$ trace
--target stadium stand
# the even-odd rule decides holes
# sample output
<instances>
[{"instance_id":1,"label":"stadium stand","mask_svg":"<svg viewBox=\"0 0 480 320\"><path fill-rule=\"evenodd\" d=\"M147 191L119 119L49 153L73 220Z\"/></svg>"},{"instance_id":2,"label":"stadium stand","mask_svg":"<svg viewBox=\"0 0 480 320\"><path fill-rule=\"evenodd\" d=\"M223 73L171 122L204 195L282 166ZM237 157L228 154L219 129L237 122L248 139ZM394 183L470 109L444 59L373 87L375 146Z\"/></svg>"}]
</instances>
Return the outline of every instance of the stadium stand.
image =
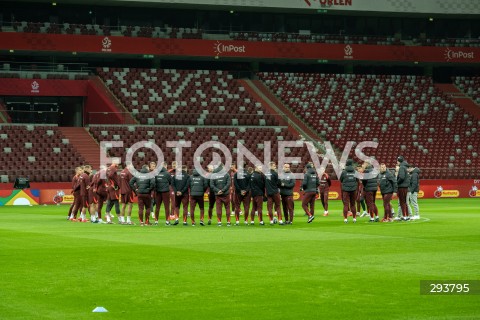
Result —
<instances>
[{"instance_id":1,"label":"stadium stand","mask_svg":"<svg viewBox=\"0 0 480 320\"><path fill-rule=\"evenodd\" d=\"M178 27L174 27L167 25L153 27L151 26L123 26L115 27L93 24L72 24L68 23L58 24L46 22L30 22L22 21L13 23L13 31L19 32L38 33L63 34L114 36L158 38L199 39L204 38L208 31L198 28ZM335 44L360 44L383 45L404 45L404 42L392 36L388 37L384 36L333 35L325 34L309 34L278 32L231 32L223 31L224 35L230 40L253 41L288 42L320 43Z\"/></svg>"},{"instance_id":2,"label":"stadium stand","mask_svg":"<svg viewBox=\"0 0 480 320\"><path fill-rule=\"evenodd\" d=\"M480 77L467 77L461 76L463 77L455 77L453 80L456 86L466 94L472 98L476 103L480 105Z\"/></svg>"},{"instance_id":3,"label":"stadium stand","mask_svg":"<svg viewBox=\"0 0 480 320\"><path fill-rule=\"evenodd\" d=\"M380 143L375 153L377 158L393 166L397 155L404 154L409 161L423 168L424 178L465 178L473 176L480 164L477 152L479 148L479 138L477 128L480 122L453 102L434 87L431 78L420 76L329 74L286 73L265 72L257 74L270 89L276 95L293 111L319 132L321 136L335 144L338 148L343 149L347 141L374 141ZM460 170L450 170L456 168Z\"/></svg>"},{"instance_id":4,"label":"stadium stand","mask_svg":"<svg viewBox=\"0 0 480 320\"><path fill-rule=\"evenodd\" d=\"M158 69L105 68L97 69L98 74L108 87L141 124L158 125L237 125L269 126L277 125L275 118L264 112L260 103L256 102L234 78L226 71Z\"/></svg>"},{"instance_id":5,"label":"stadium stand","mask_svg":"<svg viewBox=\"0 0 480 320\"><path fill-rule=\"evenodd\" d=\"M78 71L66 70L62 71L54 70L35 70L35 66L33 65L30 66L31 70L15 71L9 71L10 65L6 64L9 66L3 66L3 68L0 68L0 78L11 78L34 79L50 79L81 80L85 80L89 79L89 71Z\"/></svg>"},{"instance_id":6,"label":"stadium stand","mask_svg":"<svg viewBox=\"0 0 480 320\"><path fill-rule=\"evenodd\" d=\"M435 46L440 47L480 47L480 38L439 38L421 37L409 39L401 39L397 36L392 35L388 36L343 34L322 34L306 32L293 33L283 32L263 32L249 31L235 32L215 30L211 31L190 27L177 27L166 24L159 26L133 26L129 25L113 26L94 24L85 24L38 22L16 21L9 26L4 26L4 29L17 32L34 33L63 34L86 35L115 36L157 38L188 39L208 39L211 33L224 35L223 39L243 41L278 42L291 42L341 44L393 45Z\"/></svg>"},{"instance_id":7,"label":"stadium stand","mask_svg":"<svg viewBox=\"0 0 480 320\"><path fill-rule=\"evenodd\" d=\"M136 37L159 38L172 38L195 39L202 39L203 30L198 28L178 27L172 27L168 25L164 25L160 27L142 26L119 26L117 27L94 24L87 24L63 23L62 24L46 22L37 22L17 21L12 24L12 31L18 32L33 33L64 34L87 35L117 36Z\"/></svg>"},{"instance_id":8,"label":"stadium stand","mask_svg":"<svg viewBox=\"0 0 480 320\"><path fill-rule=\"evenodd\" d=\"M105 81L129 109L131 113L145 123L140 126L89 126L88 131L96 142L107 141L124 141L126 149L134 143L142 140L157 143L165 153L166 160L172 161L175 157L174 151L166 147L165 142L181 140L192 141L192 147L184 150L184 158L189 167L193 167L193 151L202 143L210 140L225 143L235 157L238 138L258 158L263 160L264 141L272 141L272 161L277 161L277 141L300 141L300 137L285 126L281 126L275 117L269 114L228 72L199 70L194 71L149 69L118 69L100 68L98 73L105 77ZM18 174L28 176L32 182L70 181L73 168L87 162L97 167L93 158L98 155L98 147L77 148L87 144L87 139L83 138L79 141L83 128L63 128L52 125L17 125L10 124L1 126L2 147L0 161L5 164L0 173L5 181L13 181ZM303 148L286 149L287 156L302 158L298 167L293 163L292 170L301 171L305 162L310 160L307 149ZM157 159L151 150L147 148L135 155L135 164L139 165ZM31 121L27 121L30 115L25 112L26 119L8 118L7 122L32 123L45 121L37 117ZM134 110L136 94L140 103L147 103L149 115L145 113L145 106L139 114ZM110 156L121 156L125 160L124 150L113 149ZM212 159L212 153L206 153L201 163L209 163ZM155 115L155 125L144 125L150 122ZM163 111L165 116L159 119L158 111ZM192 114L192 107L202 110ZM95 154L87 154L90 148ZM159 83L156 79L165 79Z\"/></svg>"},{"instance_id":9,"label":"stadium stand","mask_svg":"<svg viewBox=\"0 0 480 320\"><path fill-rule=\"evenodd\" d=\"M162 150L166 161L170 162L175 159L175 149L166 147L166 141L191 141L191 147L183 148L183 160L189 168L193 168L194 151L203 143L209 141L216 141L225 144L235 159L237 151L237 141L239 141L259 159L263 161L264 145L263 141L271 141L272 161L278 161L277 149L279 141L289 141L298 140L301 147L302 142L285 127L266 128L258 127L241 127L237 126L223 127L184 127L112 126L90 126L89 130L91 134L99 143L103 141L122 141L125 149L112 148L109 156L120 157L125 161L126 150L139 141L146 141L157 144ZM147 161L156 161L156 156L151 148L140 148L133 158L134 165L139 166ZM299 164L307 162L310 158L305 148L296 148L286 149L286 155L292 157L299 157L303 160ZM201 155L200 163L206 164L213 160L212 153L211 149Z\"/></svg>"},{"instance_id":10,"label":"stadium stand","mask_svg":"<svg viewBox=\"0 0 480 320\"><path fill-rule=\"evenodd\" d=\"M257 32L231 32L229 35L232 40L252 41L271 42L292 42L315 43L340 44L359 44L382 45L405 45L402 41L393 37L365 36L332 35L290 33L279 33Z\"/></svg>"},{"instance_id":11,"label":"stadium stand","mask_svg":"<svg viewBox=\"0 0 480 320\"><path fill-rule=\"evenodd\" d=\"M0 176L12 183L16 176L26 176L30 178L30 181L39 182L61 181L65 182L70 181L72 173L72 168L80 164L84 163L84 159L71 145L68 140L62 134L58 127L53 125L8 125L2 124L0 127L0 139L2 147L0 151L0 162L2 166L0 170Z\"/></svg>"},{"instance_id":12,"label":"stadium stand","mask_svg":"<svg viewBox=\"0 0 480 320\"><path fill-rule=\"evenodd\" d=\"M476 38L471 39L467 38L468 39L452 39L432 38L416 39L416 38L411 40L414 45L428 46L447 47L480 47L480 39Z\"/></svg>"},{"instance_id":13,"label":"stadium stand","mask_svg":"<svg viewBox=\"0 0 480 320\"><path fill-rule=\"evenodd\" d=\"M5 103L0 99L0 123L10 123L11 121L11 119L6 109Z\"/></svg>"},{"instance_id":14,"label":"stadium stand","mask_svg":"<svg viewBox=\"0 0 480 320\"><path fill-rule=\"evenodd\" d=\"M409 161L423 168L423 178L466 178L473 175L480 162L478 156L478 129L480 122L434 85L431 78L424 76L324 74L260 72L258 76L282 102L325 140L331 141L340 151L350 139L357 142L371 140L379 143L375 156L393 166L396 154L405 154ZM253 140L259 137L276 140L300 140L299 136L294 134L245 89L242 84L226 71L159 69L112 68L97 68L97 73L111 91L144 128L137 126L120 127L114 126L90 126L89 131L97 142L105 140L122 140L127 147L140 139L159 141L184 139L196 141L191 150L205 141L218 140L226 144L230 150L234 150L236 139L244 140L248 149L255 149L259 158L263 154ZM86 159L70 145L62 143L63 135L59 128L52 126L57 141L47 142L54 145L48 158L50 162L44 162L45 152L37 156L40 150L29 145L11 147L6 144L7 151L2 150L2 161L12 165L15 157L23 157L26 161L18 163L37 181L53 181L60 177L47 174L37 175L36 170L55 161L63 168L72 168ZM457 77L454 84L478 102L478 78ZM290 156L301 156L306 162L309 158L306 149L294 148ZM4 123L12 122L5 110L5 104L0 104L0 117ZM10 141L8 126L2 126L2 141ZM147 149L142 155L148 159L155 157ZM63 161L64 155L54 148L60 148L70 155ZM173 159L174 155L170 149L166 154L166 159ZM186 148L185 159L194 157ZM33 130L43 130L44 126L35 126ZM142 162L144 158L138 157L136 163ZM14 170L10 165L4 171ZM28 128L24 126L10 126L17 128ZM113 155L120 155L118 149ZM210 161L209 155L203 161ZM273 160L278 156L274 151ZM10 72L18 77L19 73ZM277 151L274 143L272 150Z\"/></svg>"},{"instance_id":15,"label":"stadium stand","mask_svg":"<svg viewBox=\"0 0 480 320\"><path fill-rule=\"evenodd\" d=\"M376 157L392 166L396 155L404 153L409 161L423 168L423 177L428 178L465 178L474 174L475 168L480 166L478 155L478 120L457 105L433 85L431 78L422 76L320 74L263 72L257 75L272 92L291 110L319 133L327 141L331 141L340 151L350 139L357 142L370 140L380 143L375 153ZM89 131L96 141L123 141L127 147L140 140L150 140L156 143L181 139L194 141L191 151L205 141L216 140L224 142L231 151L236 149L236 139L244 140L248 149L256 150L254 154L259 158L263 156L262 146L254 143L260 137L266 141L272 139L273 160L277 160L276 145L277 140L300 140L299 136L291 133L266 111L262 104L254 99L232 75L224 71L157 69L105 68L96 71L110 89L138 120L140 124L153 126L90 126ZM72 168L85 160L75 148L62 142L63 136L60 128L48 126L50 140L47 144L53 149L49 154L37 147L39 141L26 141L31 126L4 126L2 128L2 139L6 143L0 160L7 164L2 175L12 171L16 165L26 168L25 173L37 181L64 181L69 175L36 174L39 168L57 164L62 168ZM457 77L456 84L471 96L475 96L476 78ZM300 156L304 162L310 160L306 148L294 148L289 156ZM151 150L146 149L135 158L137 164L154 157ZM184 155L188 165L192 165L193 153L187 148ZM162 150L167 150L166 159L174 159L174 152L162 145ZM47 126L33 126L35 132L43 132ZM11 145L10 138L16 139L20 135L25 139ZM119 157L121 151L115 150L111 155ZM204 161L209 162L212 155L205 155ZM25 159L17 163L14 158Z\"/></svg>"},{"instance_id":16,"label":"stadium stand","mask_svg":"<svg viewBox=\"0 0 480 320\"><path fill-rule=\"evenodd\" d=\"M255 140L299 140L301 128L310 130L301 132L307 139L331 141L339 152L348 140L380 142L375 156L392 167L397 154L404 154L407 159L422 168L422 178L470 178L478 174L479 161L478 114L472 112L480 102L479 77L456 77L451 80L463 93L456 93L451 83L435 83L442 71L425 68L415 74L433 74L433 78L426 76L400 76L388 69L390 75L316 74L298 73L302 70L339 73L345 67L346 72L378 72L348 55L340 65L332 60L305 61L293 54L291 59L276 62L253 58L237 57L229 61L189 58L180 61L173 57L121 58L111 54L106 61L104 53L88 57L89 65L76 72L72 70L19 67L10 69L10 64L31 63L44 60L41 55L22 56L21 50L11 50L12 60L5 59L0 77L32 79L88 79L95 83L100 94L119 108L105 112L93 108L83 114L83 126L78 131L44 125L59 122L58 117L43 118L27 110L35 98L24 103L0 101L0 123L2 135L1 160L11 164L16 155L27 159L14 164L33 169L26 172L42 181L54 181L54 175L36 176L37 167L56 161L69 172L83 161L91 162L85 150L75 149L73 137L85 133L77 145L112 140L124 141L127 147L140 139L160 141L184 139L194 141L192 148L205 141L216 140L226 143L229 149L235 148L234 140L241 139L260 156L262 150ZM310 14L279 12L278 19L269 20L269 13L218 12L145 8L124 15L113 7L105 10L89 9L82 17L77 14L77 7L62 6L62 11L54 12L31 9L27 14L19 5L4 8L6 18L1 22L0 32L21 33L184 39L229 40L263 42L282 42L295 43L360 44L376 46L399 45L449 47L480 47L480 40L475 20L464 17L448 19L425 16L418 17L373 15L369 18L356 14L346 17L327 14L320 19ZM52 128L55 138L46 142L71 153L65 162L61 153L52 151L47 162L37 155L36 143L25 140L7 153L3 148L12 149L10 131L24 130L24 139L32 138L31 125L41 136L45 127ZM293 70L297 73L259 72L258 76L271 91L290 110L280 109L262 99L262 92L252 93L256 83L253 70ZM184 70L188 68L216 68L226 70L235 63L242 64L238 69L251 74L240 81L231 72L215 70ZM293 149L291 155L309 159L305 149ZM475 74L479 72L453 69L444 74ZM154 155L147 150L135 160L137 164ZM117 127L109 116L117 113L122 115ZM173 151L163 146L170 162L174 155ZM46 106L52 112L60 112L56 105ZM444 27L457 23L463 27L457 29ZM181 17L182 28L171 17ZM83 59L81 52L73 52L76 59ZM13 126L12 123L29 123L29 126ZM170 69L154 69L149 66L162 66ZM18 63L17 55L28 61ZM66 146L61 140L67 138L71 141ZM193 155L186 148L185 158ZM106 64L110 66L91 70ZM443 59L439 66L445 66Z\"/></svg>"}]
</instances>

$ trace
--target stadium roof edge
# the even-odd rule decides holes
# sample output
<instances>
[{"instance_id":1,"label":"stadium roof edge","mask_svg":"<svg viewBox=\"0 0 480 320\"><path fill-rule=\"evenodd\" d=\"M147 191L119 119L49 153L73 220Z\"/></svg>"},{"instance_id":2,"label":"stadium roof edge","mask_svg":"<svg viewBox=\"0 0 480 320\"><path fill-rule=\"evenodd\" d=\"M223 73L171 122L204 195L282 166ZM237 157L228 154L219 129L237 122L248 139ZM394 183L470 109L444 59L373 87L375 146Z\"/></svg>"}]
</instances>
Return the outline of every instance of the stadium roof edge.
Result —
<instances>
[{"instance_id":1,"label":"stadium roof edge","mask_svg":"<svg viewBox=\"0 0 480 320\"><path fill-rule=\"evenodd\" d=\"M105 0L101 1L95 0L61 0L61 4L57 3L57 5L83 5L106 6L133 7L147 7L178 9L228 11L233 10L237 12L262 12L304 14L318 14L319 9L326 11L321 14L367 16L402 17L428 17L433 16L439 18L453 18L457 17L470 18L476 18L480 17L480 4L477 9L466 10L462 13L455 13L434 11L428 12L421 12L404 9L401 11L396 12L384 10L374 11L370 9L360 10L353 9L339 6L334 8L317 4L315 7L300 7L296 8L288 7L270 7L260 6L217 4L204 4L192 1L192 3L183 3L161 2L163 0ZM54 0L16 0L15 3L42 3L51 4Z\"/></svg>"}]
</instances>

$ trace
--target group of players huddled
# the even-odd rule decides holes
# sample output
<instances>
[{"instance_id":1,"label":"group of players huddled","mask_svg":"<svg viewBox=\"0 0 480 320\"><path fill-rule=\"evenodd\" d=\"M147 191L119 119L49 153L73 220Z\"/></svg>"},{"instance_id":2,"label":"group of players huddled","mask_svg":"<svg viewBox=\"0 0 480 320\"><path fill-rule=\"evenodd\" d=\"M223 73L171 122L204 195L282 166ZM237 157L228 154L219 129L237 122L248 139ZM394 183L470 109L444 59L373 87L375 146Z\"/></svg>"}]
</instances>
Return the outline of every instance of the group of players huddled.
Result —
<instances>
[{"instance_id":1,"label":"group of players huddled","mask_svg":"<svg viewBox=\"0 0 480 320\"><path fill-rule=\"evenodd\" d=\"M180 208L183 210L183 224L188 225L188 216L193 227L196 223L194 212L198 203L200 211L200 225L212 224L213 209L216 207L217 226L222 226L223 209L225 209L227 227L232 225L231 212L234 211L235 225L240 225L240 216L243 215L244 225L255 224L255 216L258 216L259 224L264 226L263 213L263 202L267 201L267 211L270 224L288 225L293 223L294 215L294 195L295 179L289 164L285 164L279 174L275 163L270 162L268 170L264 170L263 165L237 169L233 164L228 172L220 165L215 168L210 165L206 177L195 170L188 174L186 166L182 166L181 170L177 170L176 162L172 162L170 170L166 162L161 163L161 167L153 177L150 173L156 170L157 165L154 161L148 165L144 165L138 174L132 176L133 166L128 163L122 170L117 162L113 162L109 167L103 166L94 175L91 166L87 165L76 168L72 183L72 191L74 201L69 210L68 219L73 221L114 224L112 211L114 207L119 224L134 225L131 217L133 201L136 195L138 204L138 219L141 226L154 224L158 225L160 209L163 204L166 225L179 225ZM403 214L403 220L408 220L407 195L412 182L407 171L407 162L400 156L397 163L398 173L396 178L382 163L378 175L364 179L358 179L364 174L372 172L373 166L366 162L354 168L352 159L348 159L339 179L341 183L344 222L348 223L348 216L352 215L354 223L362 205L364 216L370 213L370 222L379 221L377 208L375 204L376 193L379 186L382 196L385 213L382 222L393 221L393 212L390 202L393 196L398 193L399 209ZM331 183L329 176L322 167L318 173L311 162L305 166L304 177L300 190L302 194L302 206L309 224L315 219L315 201L318 195L324 209L324 216L328 216L328 196ZM208 196L207 222L205 220L204 196L206 192ZM102 210L105 203L105 222L102 218ZM90 220L85 216L88 209L90 216ZM418 173L416 189L418 193ZM414 207L418 216L418 207Z\"/></svg>"},{"instance_id":2,"label":"group of players huddled","mask_svg":"<svg viewBox=\"0 0 480 320\"><path fill-rule=\"evenodd\" d=\"M414 166L407 163L402 155L397 158L397 165L394 174L389 171L384 163L381 163L378 174L375 173L373 167L370 163L365 162L355 168L351 159L347 160L345 168L340 177L343 206L344 223L348 223L348 216L352 215L354 224L356 221L356 217L360 212L360 205L363 210L362 217L370 214L370 222L376 222L380 221L378 208L375 203L376 195L379 188L383 200L384 214L382 222L392 222L394 219L394 210L391 204L392 198L398 195L398 216L395 220L407 221L420 219L419 210L417 199L419 188L419 174L420 170ZM355 176L355 172L362 178L358 180ZM413 215L410 204L414 207Z\"/></svg>"}]
</instances>

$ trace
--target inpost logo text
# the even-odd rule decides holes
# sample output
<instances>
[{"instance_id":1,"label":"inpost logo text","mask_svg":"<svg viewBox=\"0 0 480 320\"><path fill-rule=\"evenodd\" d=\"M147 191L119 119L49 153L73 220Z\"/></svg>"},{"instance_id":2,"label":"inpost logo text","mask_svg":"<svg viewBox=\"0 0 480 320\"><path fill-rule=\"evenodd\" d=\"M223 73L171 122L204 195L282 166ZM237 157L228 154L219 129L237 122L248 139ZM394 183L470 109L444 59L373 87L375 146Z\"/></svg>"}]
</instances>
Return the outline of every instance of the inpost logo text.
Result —
<instances>
[{"instance_id":1,"label":"inpost logo text","mask_svg":"<svg viewBox=\"0 0 480 320\"><path fill-rule=\"evenodd\" d=\"M474 52L472 51L468 52L468 51L457 50L453 50L449 48L448 47L445 51L444 55L446 60L449 61L455 59L474 59Z\"/></svg>"},{"instance_id":2,"label":"inpost logo text","mask_svg":"<svg viewBox=\"0 0 480 320\"><path fill-rule=\"evenodd\" d=\"M232 44L226 45L221 42L217 41L214 45L214 51L216 55L217 56L218 56L224 53L232 53L230 52L239 53L245 53L246 51L246 46L244 45L239 46Z\"/></svg>"}]
</instances>

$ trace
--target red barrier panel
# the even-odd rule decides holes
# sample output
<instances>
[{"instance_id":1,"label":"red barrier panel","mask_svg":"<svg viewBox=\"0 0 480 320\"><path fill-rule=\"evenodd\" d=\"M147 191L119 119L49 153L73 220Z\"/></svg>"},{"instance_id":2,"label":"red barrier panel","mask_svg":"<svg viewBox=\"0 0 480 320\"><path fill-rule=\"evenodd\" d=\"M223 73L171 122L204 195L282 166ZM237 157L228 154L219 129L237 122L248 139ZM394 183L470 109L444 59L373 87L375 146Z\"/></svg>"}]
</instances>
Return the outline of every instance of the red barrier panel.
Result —
<instances>
[{"instance_id":1,"label":"red barrier panel","mask_svg":"<svg viewBox=\"0 0 480 320\"><path fill-rule=\"evenodd\" d=\"M104 119L103 122L110 124L122 124L126 123L124 119L130 119L129 115L122 113L108 97L93 81L95 80L89 80L87 88L87 97L84 104L84 124L86 125L90 124L90 119L86 116L93 113L97 115L95 123L97 124L101 121L98 120ZM101 114L102 111L106 114Z\"/></svg>"},{"instance_id":2,"label":"red barrier panel","mask_svg":"<svg viewBox=\"0 0 480 320\"><path fill-rule=\"evenodd\" d=\"M470 198L468 197L480 198L480 179L472 179L470 180L420 180L420 189L418 197L421 198ZM332 181L329 197L331 199L341 199L341 190L339 181ZM377 198L381 198L380 191L378 191ZM301 182L297 182L297 191Z\"/></svg>"},{"instance_id":3,"label":"red barrier panel","mask_svg":"<svg viewBox=\"0 0 480 320\"><path fill-rule=\"evenodd\" d=\"M244 41L183 39L169 39L130 37L108 36L48 34L0 32L0 50L48 51L59 52L75 52L128 54L170 56L232 57L241 58L304 59L317 60L345 60L431 62L480 63L480 48L460 47L449 48L445 47L404 46L384 45L340 44Z\"/></svg>"},{"instance_id":4,"label":"red barrier panel","mask_svg":"<svg viewBox=\"0 0 480 320\"><path fill-rule=\"evenodd\" d=\"M98 124L102 118L105 118L105 123L112 124L134 123L133 118L127 113L122 113L117 107L94 82L96 80L69 80L47 79L22 79L0 78L0 96L52 96L56 97L69 96L86 97L84 105L84 115L93 114L97 115L94 122ZM89 118L85 117L84 123L89 124Z\"/></svg>"},{"instance_id":5,"label":"red barrier panel","mask_svg":"<svg viewBox=\"0 0 480 320\"><path fill-rule=\"evenodd\" d=\"M5 96L76 96L83 97L87 95L88 80L70 80L48 79L22 79L0 78L0 95Z\"/></svg>"},{"instance_id":6,"label":"red barrier panel","mask_svg":"<svg viewBox=\"0 0 480 320\"><path fill-rule=\"evenodd\" d=\"M420 187L419 198L480 198L480 179L476 180L421 180ZM57 203L68 204L72 202L73 198L70 193L71 189L71 183L31 183L31 189L39 192L39 204L53 204ZM339 200L341 197L340 185L339 181L333 181L330 191L329 198L332 200ZM13 184L0 184L0 190L6 194L10 194L13 189ZM294 196L295 201L301 198L301 194L299 190L301 182L297 181ZM376 197L381 197L379 192Z\"/></svg>"}]
</instances>

